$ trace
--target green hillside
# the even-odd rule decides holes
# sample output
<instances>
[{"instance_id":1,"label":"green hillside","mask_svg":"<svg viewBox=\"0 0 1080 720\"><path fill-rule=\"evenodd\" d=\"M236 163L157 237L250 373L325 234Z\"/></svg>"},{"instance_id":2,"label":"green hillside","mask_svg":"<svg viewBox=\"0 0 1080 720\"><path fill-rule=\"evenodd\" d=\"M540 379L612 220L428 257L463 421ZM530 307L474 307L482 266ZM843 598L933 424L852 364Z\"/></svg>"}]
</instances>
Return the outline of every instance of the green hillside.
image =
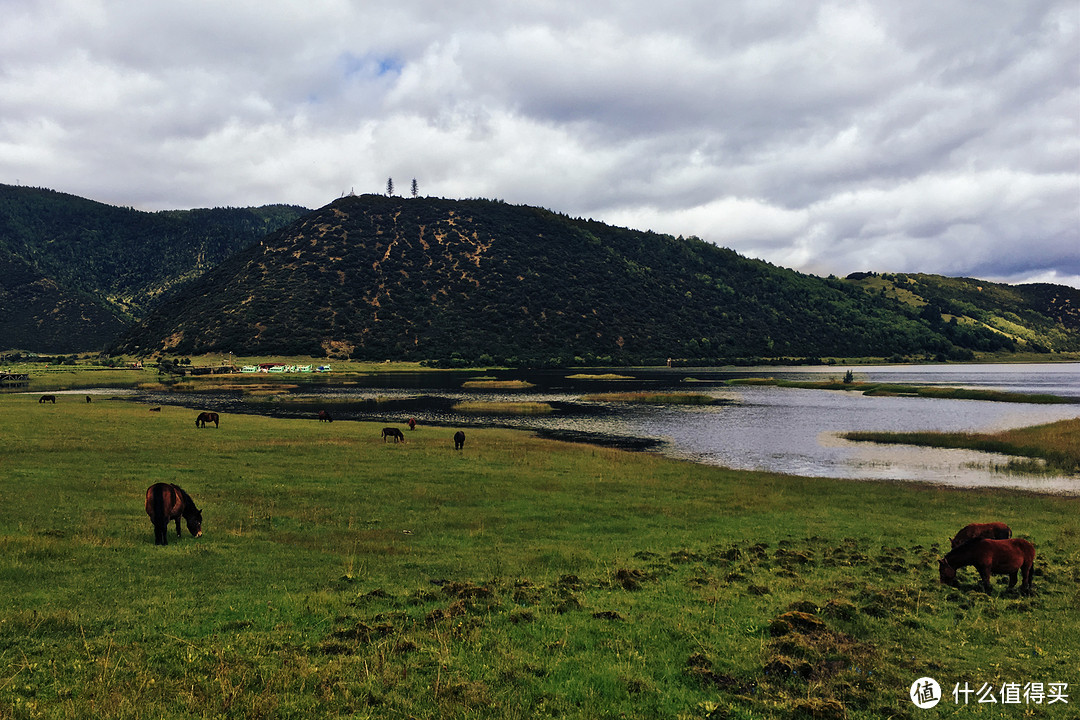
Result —
<instances>
[{"instance_id":1,"label":"green hillside","mask_svg":"<svg viewBox=\"0 0 1080 720\"><path fill-rule=\"evenodd\" d=\"M1077 334L1080 330L1080 292L1073 288L1049 284L1006 285L968 278L954 278L924 274L894 274L858 273L848 277L867 289L896 299L915 309L937 329L942 327L955 333L978 329L987 329L1013 340L1019 347L1036 352L1048 352L1052 349L1077 349Z\"/></svg>"},{"instance_id":2,"label":"green hillside","mask_svg":"<svg viewBox=\"0 0 1080 720\"><path fill-rule=\"evenodd\" d=\"M140 318L164 291L200 274L233 253L306 212L302 207L270 206L259 208L224 208L150 213L109 205L49 190L0 185L0 306L3 310L1 345L44 351L70 351L105 347L134 319Z\"/></svg>"},{"instance_id":3,"label":"green hillside","mask_svg":"<svg viewBox=\"0 0 1080 720\"><path fill-rule=\"evenodd\" d=\"M1028 301L1001 311L1017 317L1025 332L1006 333L986 323L951 322L904 295L850 281L810 276L746 258L703 241L617 228L536 208L483 200L408 199L369 195L340 199L248 247L173 294L120 343L119 349L189 354L208 352L332 355L366 359L432 359L456 362L648 362L670 358L706 362L773 357L865 356L970 359L973 352L1039 348L1059 350L1080 350L1080 335ZM1077 291L1060 288L1074 308Z\"/></svg>"}]
</instances>

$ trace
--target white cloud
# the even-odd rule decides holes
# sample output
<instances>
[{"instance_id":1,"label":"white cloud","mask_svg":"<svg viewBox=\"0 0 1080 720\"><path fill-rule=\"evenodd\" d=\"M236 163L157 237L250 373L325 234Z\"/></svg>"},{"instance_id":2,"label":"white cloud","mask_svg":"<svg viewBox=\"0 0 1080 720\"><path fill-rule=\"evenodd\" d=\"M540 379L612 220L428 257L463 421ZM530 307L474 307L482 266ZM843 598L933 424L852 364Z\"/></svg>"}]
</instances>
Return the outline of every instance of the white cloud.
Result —
<instances>
[{"instance_id":1,"label":"white cloud","mask_svg":"<svg viewBox=\"0 0 1080 720\"><path fill-rule=\"evenodd\" d=\"M701 237L750 255L821 275L863 270L936 272L992 278L1053 278L1073 284L1080 271L1080 35L1073 0L991 0L976 4L866 0L814 4L787 0L677 3L542 0L522 6L492 1L458 6L415 0L375 6L332 0L290 4L198 0L168 4L95 0L7 0L0 35L0 181L45 186L119 204L153 208L293 202L317 207L348 191L379 192L390 175L401 190L416 176L424 195L495 197L632 226Z\"/></svg>"}]
</instances>

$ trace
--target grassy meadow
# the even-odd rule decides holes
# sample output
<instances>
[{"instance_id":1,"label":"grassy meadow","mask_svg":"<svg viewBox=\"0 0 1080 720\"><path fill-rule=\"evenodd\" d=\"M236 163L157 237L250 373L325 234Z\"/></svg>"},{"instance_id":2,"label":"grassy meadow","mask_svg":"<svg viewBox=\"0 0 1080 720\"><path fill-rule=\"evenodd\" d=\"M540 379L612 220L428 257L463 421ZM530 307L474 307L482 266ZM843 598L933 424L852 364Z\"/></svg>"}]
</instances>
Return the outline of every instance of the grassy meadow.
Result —
<instances>
[{"instance_id":1,"label":"grassy meadow","mask_svg":"<svg viewBox=\"0 0 1080 720\"><path fill-rule=\"evenodd\" d=\"M1074 717L1080 695L1080 500L1000 491L965 491L913 485L809 479L723 470L610 449L545 440L510 430L468 429L464 451L453 451L452 428L419 427L403 444L382 443L378 424L223 415L220 428L195 429L193 410L165 406L160 412L120 399L59 396L57 404L38 405L37 395L4 394L0 407L0 717L23 718L759 718ZM1003 520L1038 547L1033 596L1005 591L999 576L992 596L978 592L972 569L961 570L959 590L938 584L937 560L953 534L970 521ZM160 480L186 488L204 512L204 535L157 547L143 505L144 490ZM1070 704L956 706L949 694L955 683L1070 682ZM912 681L928 674L940 681L947 697L935 711L919 711L907 697Z\"/></svg>"}]
</instances>

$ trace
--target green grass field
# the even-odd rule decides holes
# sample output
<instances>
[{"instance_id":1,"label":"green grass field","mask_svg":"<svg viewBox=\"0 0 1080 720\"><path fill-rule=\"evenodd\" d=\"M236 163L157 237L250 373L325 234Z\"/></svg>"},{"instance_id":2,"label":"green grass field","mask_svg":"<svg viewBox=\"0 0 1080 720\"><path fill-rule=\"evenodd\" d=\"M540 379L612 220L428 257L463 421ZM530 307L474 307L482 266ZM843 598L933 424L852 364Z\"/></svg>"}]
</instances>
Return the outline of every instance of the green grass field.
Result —
<instances>
[{"instance_id":1,"label":"green grass field","mask_svg":"<svg viewBox=\"0 0 1080 720\"><path fill-rule=\"evenodd\" d=\"M464 451L453 451L452 430L424 426L400 444L382 443L377 424L223 415L220 428L195 429L194 411L165 406L159 414L127 400L60 396L57 404L38 405L36 394L0 396L0 715L25 718L758 718L1075 717L1080 687L1080 500L1000 491L963 491L913 485L807 479L722 470L615 450L543 440L515 431L470 429ZM977 591L973 570L962 569L960 590L939 585L936 562L952 535L969 521L1003 520L1038 546L1034 595ZM204 535L156 547L143 504L144 489L156 481L175 482L189 491L204 513ZM1070 682L1070 704L956 706L949 694L955 683ZM935 711L919 711L907 698L910 684L926 674L939 680L948 697Z\"/></svg>"}]
</instances>

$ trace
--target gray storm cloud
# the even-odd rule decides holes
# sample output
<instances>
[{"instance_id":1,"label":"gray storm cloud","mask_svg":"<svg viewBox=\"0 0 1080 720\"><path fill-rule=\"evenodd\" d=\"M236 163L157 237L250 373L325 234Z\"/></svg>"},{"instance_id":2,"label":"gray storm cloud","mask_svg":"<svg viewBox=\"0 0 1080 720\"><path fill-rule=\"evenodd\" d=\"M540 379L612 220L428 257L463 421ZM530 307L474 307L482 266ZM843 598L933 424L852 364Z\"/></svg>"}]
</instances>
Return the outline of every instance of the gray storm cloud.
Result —
<instances>
[{"instance_id":1,"label":"gray storm cloud","mask_svg":"<svg viewBox=\"0 0 1080 720\"><path fill-rule=\"evenodd\" d=\"M415 176L423 194L451 197L493 197L639 228L699 237L807 273L842 274L857 270L920 271L1017 282L1035 280L1080 285L1080 35L1075 0L1024 2L687 2L672 7L642 2L508 4L401 2L379 8L340 0L299 4L187 2L170 3L8 0L0 33L0 181L53 188L102 201L151 209L289 202L317 208L347 191L381 192L390 176L402 190Z\"/></svg>"}]
</instances>

